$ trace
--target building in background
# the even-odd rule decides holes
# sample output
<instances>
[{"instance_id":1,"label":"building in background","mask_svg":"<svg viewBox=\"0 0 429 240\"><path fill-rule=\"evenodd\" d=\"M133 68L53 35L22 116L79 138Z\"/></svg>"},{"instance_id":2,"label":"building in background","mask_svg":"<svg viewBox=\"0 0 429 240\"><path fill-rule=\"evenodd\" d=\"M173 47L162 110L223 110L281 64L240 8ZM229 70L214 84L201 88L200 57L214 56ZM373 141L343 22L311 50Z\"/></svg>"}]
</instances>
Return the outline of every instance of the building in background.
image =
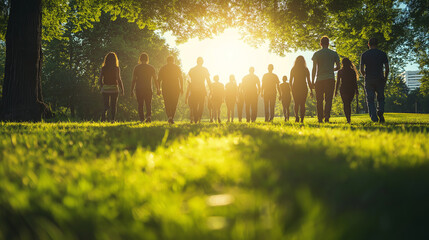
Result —
<instances>
[{"instance_id":1,"label":"building in background","mask_svg":"<svg viewBox=\"0 0 429 240\"><path fill-rule=\"evenodd\" d=\"M406 71L401 74L403 80L408 88L410 92L415 90L420 87L421 83L420 80L421 79L423 75L419 74L419 71Z\"/></svg>"}]
</instances>

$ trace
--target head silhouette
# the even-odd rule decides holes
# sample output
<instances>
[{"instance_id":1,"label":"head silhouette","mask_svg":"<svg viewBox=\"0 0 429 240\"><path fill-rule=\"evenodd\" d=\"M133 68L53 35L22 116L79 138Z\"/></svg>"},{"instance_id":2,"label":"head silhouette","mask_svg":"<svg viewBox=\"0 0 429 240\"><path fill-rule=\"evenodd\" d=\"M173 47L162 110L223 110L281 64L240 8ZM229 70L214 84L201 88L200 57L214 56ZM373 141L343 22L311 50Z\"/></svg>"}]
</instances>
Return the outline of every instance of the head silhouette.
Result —
<instances>
[{"instance_id":1,"label":"head silhouette","mask_svg":"<svg viewBox=\"0 0 429 240\"><path fill-rule=\"evenodd\" d=\"M167 63L171 64L174 63L174 57L172 56L168 56L167 59Z\"/></svg>"},{"instance_id":2,"label":"head silhouette","mask_svg":"<svg viewBox=\"0 0 429 240\"><path fill-rule=\"evenodd\" d=\"M359 76L359 75L357 70L354 64L353 64L349 58L343 58L342 61L342 69L346 71L354 71L358 80Z\"/></svg>"},{"instance_id":3,"label":"head silhouette","mask_svg":"<svg viewBox=\"0 0 429 240\"><path fill-rule=\"evenodd\" d=\"M323 36L320 40L320 45L325 48L329 46L329 38L327 36Z\"/></svg>"},{"instance_id":4,"label":"head silhouette","mask_svg":"<svg viewBox=\"0 0 429 240\"><path fill-rule=\"evenodd\" d=\"M197 60L197 64L198 66L202 66L204 62L203 58L202 57L198 57Z\"/></svg>"},{"instance_id":5,"label":"head silhouette","mask_svg":"<svg viewBox=\"0 0 429 240\"><path fill-rule=\"evenodd\" d=\"M303 69L307 68L305 59L303 59L305 58L301 55L297 57L294 63L293 69Z\"/></svg>"},{"instance_id":6,"label":"head silhouette","mask_svg":"<svg viewBox=\"0 0 429 240\"><path fill-rule=\"evenodd\" d=\"M268 70L271 74L272 73L274 68L273 64L269 64L268 66Z\"/></svg>"},{"instance_id":7,"label":"head silhouette","mask_svg":"<svg viewBox=\"0 0 429 240\"><path fill-rule=\"evenodd\" d=\"M282 79L283 83L287 82L287 76L283 76Z\"/></svg>"},{"instance_id":8,"label":"head silhouette","mask_svg":"<svg viewBox=\"0 0 429 240\"><path fill-rule=\"evenodd\" d=\"M104 61L102 66L111 67L119 67L119 62L116 53L112 52L110 52L105 56Z\"/></svg>"},{"instance_id":9,"label":"head silhouette","mask_svg":"<svg viewBox=\"0 0 429 240\"><path fill-rule=\"evenodd\" d=\"M230 75L230 77L229 78L231 83L236 83L235 76L234 75Z\"/></svg>"},{"instance_id":10,"label":"head silhouette","mask_svg":"<svg viewBox=\"0 0 429 240\"><path fill-rule=\"evenodd\" d=\"M370 48L376 48L378 45L378 39L376 38L371 38L370 40L369 38L368 45Z\"/></svg>"},{"instance_id":11,"label":"head silhouette","mask_svg":"<svg viewBox=\"0 0 429 240\"><path fill-rule=\"evenodd\" d=\"M219 76L217 75L216 74L213 78L213 79L215 82L219 82Z\"/></svg>"},{"instance_id":12,"label":"head silhouette","mask_svg":"<svg viewBox=\"0 0 429 240\"><path fill-rule=\"evenodd\" d=\"M249 69L249 73L253 74L255 70L254 67L250 67Z\"/></svg>"},{"instance_id":13,"label":"head silhouette","mask_svg":"<svg viewBox=\"0 0 429 240\"><path fill-rule=\"evenodd\" d=\"M145 63L145 64L149 63L149 57L147 53L144 52L140 55L139 60L139 64Z\"/></svg>"}]
</instances>

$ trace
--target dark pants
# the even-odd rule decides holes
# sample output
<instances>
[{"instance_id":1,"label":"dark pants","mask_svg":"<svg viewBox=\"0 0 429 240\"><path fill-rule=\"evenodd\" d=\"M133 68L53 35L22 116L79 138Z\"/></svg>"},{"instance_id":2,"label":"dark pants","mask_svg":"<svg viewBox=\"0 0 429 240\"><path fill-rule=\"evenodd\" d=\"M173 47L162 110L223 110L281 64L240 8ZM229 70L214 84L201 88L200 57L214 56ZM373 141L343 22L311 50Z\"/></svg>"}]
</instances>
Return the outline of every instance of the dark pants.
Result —
<instances>
[{"instance_id":1,"label":"dark pants","mask_svg":"<svg viewBox=\"0 0 429 240\"><path fill-rule=\"evenodd\" d=\"M340 90L341 97L343 102L344 109L344 113L346 118L348 122L350 122L351 116L351 104L354 98L355 92L351 92L343 91Z\"/></svg>"},{"instance_id":2,"label":"dark pants","mask_svg":"<svg viewBox=\"0 0 429 240\"><path fill-rule=\"evenodd\" d=\"M290 105L291 101L290 97L287 98L283 97L282 102L283 110L283 114L285 118L285 119L289 119L290 113Z\"/></svg>"},{"instance_id":3,"label":"dark pants","mask_svg":"<svg viewBox=\"0 0 429 240\"><path fill-rule=\"evenodd\" d=\"M193 92L195 93L191 93L190 98L190 102L192 102L192 104L191 108L194 116L194 122L198 122L201 120L204 108L205 96L205 94L201 93L197 93Z\"/></svg>"},{"instance_id":4,"label":"dark pants","mask_svg":"<svg viewBox=\"0 0 429 240\"><path fill-rule=\"evenodd\" d=\"M180 91L171 91L167 92L163 91L163 95L165 108L167 117L172 119L174 118L177 107Z\"/></svg>"},{"instance_id":5,"label":"dark pants","mask_svg":"<svg viewBox=\"0 0 429 240\"><path fill-rule=\"evenodd\" d=\"M317 106L317 113L319 122L323 122L322 121L324 118L327 123L329 121L332 104L333 97L335 85L335 80L333 79L327 79L329 80L325 80L317 81L315 85L316 96ZM325 101L325 105L324 106L323 101Z\"/></svg>"},{"instance_id":6,"label":"dark pants","mask_svg":"<svg viewBox=\"0 0 429 240\"><path fill-rule=\"evenodd\" d=\"M237 115L240 122L242 120L242 116L244 104L244 100L243 99L239 99L237 102Z\"/></svg>"},{"instance_id":7,"label":"dark pants","mask_svg":"<svg viewBox=\"0 0 429 240\"><path fill-rule=\"evenodd\" d=\"M110 107L110 120L113 121L115 120L116 110L117 102L118 98L118 94L117 92L115 93L102 93L104 108L104 109L101 120L104 121L106 120L106 114Z\"/></svg>"},{"instance_id":8,"label":"dark pants","mask_svg":"<svg viewBox=\"0 0 429 240\"><path fill-rule=\"evenodd\" d=\"M265 121L272 121L274 118L274 112L276 101L276 94L273 94L269 95L264 95L264 103L265 117Z\"/></svg>"},{"instance_id":9,"label":"dark pants","mask_svg":"<svg viewBox=\"0 0 429 240\"><path fill-rule=\"evenodd\" d=\"M381 114L380 115L384 114L384 110L385 100L384 91L385 83L381 81L377 82L379 83L370 83L366 82L365 84L365 88L367 100L368 110L372 121L377 122L378 118L377 114ZM375 101L375 96L377 99L378 105L376 110Z\"/></svg>"},{"instance_id":10,"label":"dark pants","mask_svg":"<svg viewBox=\"0 0 429 240\"><path fill-rule=\"evenodd\" d=\"M305 112L306 110L305 106L308 93L308 88L305 87L305 88L298 89L300 88L295 88L292 90L294 101L294 108L295 118L296 118L298 122L300 117L302 123L305 116Z\"/></svg>"},{"instance_id":11,"label":"dark pants","mask_svg":"<svg viewBox=\"0 0 429 240\"><path fill-rule=\"evenodd\" d=\"M246 114L246 118L247 122L253 121L252 122L256 121L257 114L258 100L258 95L256 94L250 94L246 96L245 97L245 102Z\"/></svg>"},{"instance_id":12,"label":"dark pants","mask_svg":"<svg viewBox=\"0 0 429 240\"><path fill-rule=\"evenodd\" d=\"M152 96L152 92L143 92L137 91L136 94L138 105L138 112L140 120L140 121L144 121L146 119L151 118L151 106ZM146 116L145 118L144 109L144 104L146 107Z\"/></svg>"}]
</instances>

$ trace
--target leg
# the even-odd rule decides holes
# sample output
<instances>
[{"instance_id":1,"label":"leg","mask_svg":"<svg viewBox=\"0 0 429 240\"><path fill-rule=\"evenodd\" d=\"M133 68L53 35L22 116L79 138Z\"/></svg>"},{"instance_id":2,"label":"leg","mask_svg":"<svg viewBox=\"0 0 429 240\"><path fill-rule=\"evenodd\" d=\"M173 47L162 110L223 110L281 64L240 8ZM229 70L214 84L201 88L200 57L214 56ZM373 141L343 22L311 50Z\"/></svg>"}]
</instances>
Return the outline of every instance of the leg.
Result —
<instances>
[{"instance_id":1,"label":"leg","mask_svg":"<svg viewBox=\"0 0 429 240\"><path fill-rule=\"evenodd\" d=\"M324 94L323 81L319 81L315 83L316 101L316 106L318 119L319 123L323 122L323 102Z\"/></svg>"},{"instance_id":2,"label":"leg","mask_svg":"<svg viewBox=\"0 0 429 240\"><path fill-rule=\"evenodd\" d=\"M264 106L265 118L265 122L268 122L269 121L269 117L270 111L269 113L270 107L270 101L269 96L264 96Z\"/></svg>"},{"instance_id":3,"label":"leg","mask_svg":"<svg viewBox=\"0 0 429 240\"><path fill-rule=\"evenodd\" d=\"M243 108L244 102L239 101L237 104L237 110L239 122L243 121L242 120L242 118Z\"/></svg>"},{"instance_id":4,"label":"leg","mask_svg":"<svg viewBox=\"0 0 429 240\"><path fill-rule=\"evenodd\" d=\"M272 95L274 96L271 96L270 103L270 121L273 121L274 117L274 113L276 101L276 95Z\"/></svg>"},{"instance_id":5,"label":"leg","mask_svg":"<svg viewBox=\"0 0 429 240\"><path fill-rule=\"evenodd\" d=\"M258 96L254 96L254 99L252 101L252 121L255 122L257 117L258 103Z\"/></svg>"},{"instance_id":6,"label":"leg","mask_svg":"<svg viewBox=\"0 0 429 240\"><path fill-rule=\"evenodd\" d=\"M103 103L103 113L102 111L101 121L105 121L106 119L106 114L109 108L110 108L109 103L109 95L106 93L102 93Z\"/></svg>"},{"instance_id":7,"label":"leg","mask_svg":"<svg viewBox=\"0 0 429 240\"><path fill-rule=\"evenodd\" d=\"M385 96L384 93L384 84L378 84L376 88L377 98L378 105L377 108L377 114L379 118L381 123L385 122L384 117Z\"/></svg>"},{"instance_id":8,"label":"leg","mask_svg":"<svg viewBox=\"0 0 429 240\"><path fill-rule=\"evenodd\" d=\"M245 103L246 119L247 122L250 122L251 117L250 116L250 108L251 100L248 98L246 98Z\"/></svg>"},{"instance_id":9,"label":"leg","mask_svg":"<svg viewBox=\"0 0 429 240\"><path fill-rule=\"evenodd\" d=\"M147 96L145 98L146 114L146 121L149 122L151 121L151 108L152 94L147 94Z\"/></svg>"},{"instance_id":10,"label":"leg","mask_svg":"<svg viewBox=\"0 0 429 240\"><path fill-rule=\"evenodd\" d=\"M111 103L110 101L111 113L111 121L115 121L115 118L117 109L116 105L117 106L118 97L119 93L113 93L110 95L110 99Z\"/></svg>"},{"instance_id":11,"label":"leg","mask_svg":"<svg viewBox=\"0 0 429 240\"><path fill-rule=\"evenodd\" d=\"M307 95L304 95L300 105L300 111L301 123L303 123L305 115L306 109L306 107L305 107Z\"/></svg>"},{"instance_id":12,"label":"leg","mask_svg":"<svg viewBox=\"0 0 429 240\"><path fill-rule=\"evenodd\" d=\"M335 81L334 79L330 79L328 80L324 80L325 82L324 97L325 103L324 114L325 122L329 122L332 105L333 97L335 86Z\"/></svg>"},{"instance_id":13,"label":"leg","mask_svg":"<svg viewBox=\"0 0 429 240\"><path fill-rule=\"evenodd\" d=\"M373 85L368 83L365 84L365 89L367 100L368 110L370 117L373 122L378 122L378 118L376 113L375 102L374 103L375 97L375 89Z\"/></svg>"},{"instance_id":14,"label":"leg","mask_svg":"<svg viewBox=\"0 0 429 240\"><path fill-rule=\"evenodd\" d=\"M172 96L170 109L171 111L171 118L174 119L177 108L178 101L179 99L179 94L180 94L178 91L176 94L175 92L173 96Z\"/></svg>"}]
</instances>

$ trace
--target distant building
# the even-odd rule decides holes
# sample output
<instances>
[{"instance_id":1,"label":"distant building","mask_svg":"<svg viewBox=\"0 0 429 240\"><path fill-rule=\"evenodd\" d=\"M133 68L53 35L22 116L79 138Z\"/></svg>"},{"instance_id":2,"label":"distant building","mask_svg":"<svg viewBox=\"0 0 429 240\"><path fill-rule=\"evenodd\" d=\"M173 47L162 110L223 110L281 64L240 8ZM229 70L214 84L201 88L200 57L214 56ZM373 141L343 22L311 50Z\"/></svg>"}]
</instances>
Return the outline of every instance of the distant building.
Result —
<instances>
[{"instance_id":1,"label":"distant building","mask_svg":"<svg viewBox=\"0 0 429 240\"><path fill-rule=\"evenodd\" d=\"M420 74L419 75L419 71L406 71L401 74L401 75L404 81L410 92L415 90L420 87L421 84L420 79L424 76Z\"/></svg>"}]
</instances>

